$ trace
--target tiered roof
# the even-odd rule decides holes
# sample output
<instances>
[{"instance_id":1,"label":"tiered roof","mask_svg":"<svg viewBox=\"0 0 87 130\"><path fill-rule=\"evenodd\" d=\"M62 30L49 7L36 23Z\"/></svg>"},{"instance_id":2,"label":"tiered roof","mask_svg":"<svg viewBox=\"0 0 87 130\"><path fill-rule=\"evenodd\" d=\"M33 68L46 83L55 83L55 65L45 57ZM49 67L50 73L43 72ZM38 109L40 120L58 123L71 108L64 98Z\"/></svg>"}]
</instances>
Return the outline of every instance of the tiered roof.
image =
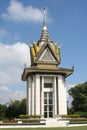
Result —
<instances>
[{"instance_id":1,"label":"tiered roof","mask_svg":"<svg viewBox=\"0 0 87 130\"><path fill-rule=\"evenodd\" d=\"M59 64L61 60L60 57L60 48L56 45L55 45L51 39L50 40L49 36L46 24L46 11L44 7L44 11L43 24L41 36L38 42L36 44L35 42L30 46L31 58L31 65L33 65L37 63L38 56L40 55L44 47L45 50L46 46L50 46L49 47L53 55L55 55L55 57L57 61L57 66Z\"/></svg>"},{"instance_id":2,"label":"tiered roof","mask_svg":"<svg viewBox=\"0 0 87 130\"><path fill-rule=\"evenodd\" d=\"M74 69L73 66L71 69L63 68L59 68L58 65L59 65L61 61L60 54L60 47L59 47L53 43L53 42L49 37L49 36L46 24L46 11L44 7L44 10L43 25L41 35L39 41L35 43L34 41L30 47L31 64L31 66L27 68L24 68L24 71L22 76L22 80L27 80L27 76L33 74L49 74L62 75L66 78L67 77L73 73Z\"/></svg>"}]
</instances>

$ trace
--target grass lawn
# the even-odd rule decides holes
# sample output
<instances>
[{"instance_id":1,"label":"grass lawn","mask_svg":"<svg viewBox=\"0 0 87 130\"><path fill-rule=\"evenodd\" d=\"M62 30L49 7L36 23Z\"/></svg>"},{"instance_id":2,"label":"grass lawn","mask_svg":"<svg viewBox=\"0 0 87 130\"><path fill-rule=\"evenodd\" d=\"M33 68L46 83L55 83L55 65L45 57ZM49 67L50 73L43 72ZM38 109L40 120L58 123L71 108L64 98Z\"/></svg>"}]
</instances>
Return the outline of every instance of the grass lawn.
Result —
<instances>
[{"instance_id":1,"label":"grass lawn","mask_svg":"<svg viewBox=\"0 0 87 130\"><path fill-rule=\"evenodd\" d=\"M87 130L87 126L81 126L79 127L71 127L57 128L0 128L0 130Z\"/></svg>"}]
</instances>

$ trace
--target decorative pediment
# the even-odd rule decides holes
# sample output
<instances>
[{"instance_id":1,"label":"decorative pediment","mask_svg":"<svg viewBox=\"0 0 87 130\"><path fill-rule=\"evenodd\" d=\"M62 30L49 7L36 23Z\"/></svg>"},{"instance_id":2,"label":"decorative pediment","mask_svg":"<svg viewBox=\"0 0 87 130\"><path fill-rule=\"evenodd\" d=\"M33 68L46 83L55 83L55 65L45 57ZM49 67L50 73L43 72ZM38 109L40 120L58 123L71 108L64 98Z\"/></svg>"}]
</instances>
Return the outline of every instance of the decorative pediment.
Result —
<instances>
[{"instance_id":1,"label":"decorative pediment","mask_svg":"<svg viewBox=\"0 0 87 130\"><path fill-rule=\"evenodd\" d=\"M44 50L44 51L40 57L38 61L47 62L55 62L56 61L48 47Z\"/></svg>"},{"instance_id":2,"label":"decorative pediment","mask_svg":"<svg viewBox=\"0 0 87 130\"><path fill-rule=\"evenodd\" d=\"M50 63L48 64L53 64L57 65L60 64L60 50L56 45L49 41L47 41L42 45L42 47L40 43L34 44L32 45L34 46L30 46L31 60L31 65L37 65L39 63L46 63L44 64L48 63L46 64Z\"/></svg>"},{"instance_id":3,"label":"decorative pediment","mask_svg":"<svg viewBox=\"0 0 87 130\"><path fill-rule=\"evenodd\" d=\"M54 64L58 64L59 63L57 58L54 52L54 51L49 43L45 43L39 52L36 60L35 59L35 63L41 63Z\"/></svg>"}]
</instances>

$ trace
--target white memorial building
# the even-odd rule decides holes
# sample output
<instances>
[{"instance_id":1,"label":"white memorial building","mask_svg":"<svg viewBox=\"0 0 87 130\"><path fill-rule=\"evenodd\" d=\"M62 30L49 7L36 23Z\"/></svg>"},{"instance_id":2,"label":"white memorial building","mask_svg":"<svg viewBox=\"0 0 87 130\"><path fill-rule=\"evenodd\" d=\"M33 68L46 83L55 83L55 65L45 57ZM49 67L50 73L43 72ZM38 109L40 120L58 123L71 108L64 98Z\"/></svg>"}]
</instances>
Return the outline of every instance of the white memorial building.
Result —
<instances>
[{"instance_id":1,"label":"white memorial building","mask_svg":"<svg viewBox=\"0 0 87 130\"><path fill-rule=\"evenodd\" d=\"M29 46L30 50L31 66L29 67L25 67L22 75L22 79L23 81L27 81L27 114L32 115L39 115L43 118L55 118L60 115L66 115L67 113L67 103L66 86L65 81L68 76L72 74L74 69L73 68L69 69L65 68L60 68L59 65L61 62L60 51L60 47L59 47L50 39L47 28L46 21L46 12L44 8L43 24L42 31L39 41L38 39L38 42L33 42L32 45Z\"/></svg>"}]
</instances>

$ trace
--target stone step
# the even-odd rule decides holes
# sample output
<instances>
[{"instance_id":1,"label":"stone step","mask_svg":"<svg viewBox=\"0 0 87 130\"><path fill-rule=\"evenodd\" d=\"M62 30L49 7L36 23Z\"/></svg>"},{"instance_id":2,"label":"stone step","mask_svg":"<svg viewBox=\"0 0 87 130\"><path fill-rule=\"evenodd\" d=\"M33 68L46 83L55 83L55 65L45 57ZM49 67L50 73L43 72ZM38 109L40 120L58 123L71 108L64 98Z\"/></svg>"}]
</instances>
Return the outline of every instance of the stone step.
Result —
<instances>
[{"instance_id":1,"label":"stone step","mask_svg":"<svg viewBox=\"0 0 87 130\"><path fill-rule=\"evenodd\" d=\"M46 126L49 127L56 127L67 126L68 122L67 120L60 120L53 118L52 119L48 118L50 119L46 119Z\"/></svg>"}]
</instances>

